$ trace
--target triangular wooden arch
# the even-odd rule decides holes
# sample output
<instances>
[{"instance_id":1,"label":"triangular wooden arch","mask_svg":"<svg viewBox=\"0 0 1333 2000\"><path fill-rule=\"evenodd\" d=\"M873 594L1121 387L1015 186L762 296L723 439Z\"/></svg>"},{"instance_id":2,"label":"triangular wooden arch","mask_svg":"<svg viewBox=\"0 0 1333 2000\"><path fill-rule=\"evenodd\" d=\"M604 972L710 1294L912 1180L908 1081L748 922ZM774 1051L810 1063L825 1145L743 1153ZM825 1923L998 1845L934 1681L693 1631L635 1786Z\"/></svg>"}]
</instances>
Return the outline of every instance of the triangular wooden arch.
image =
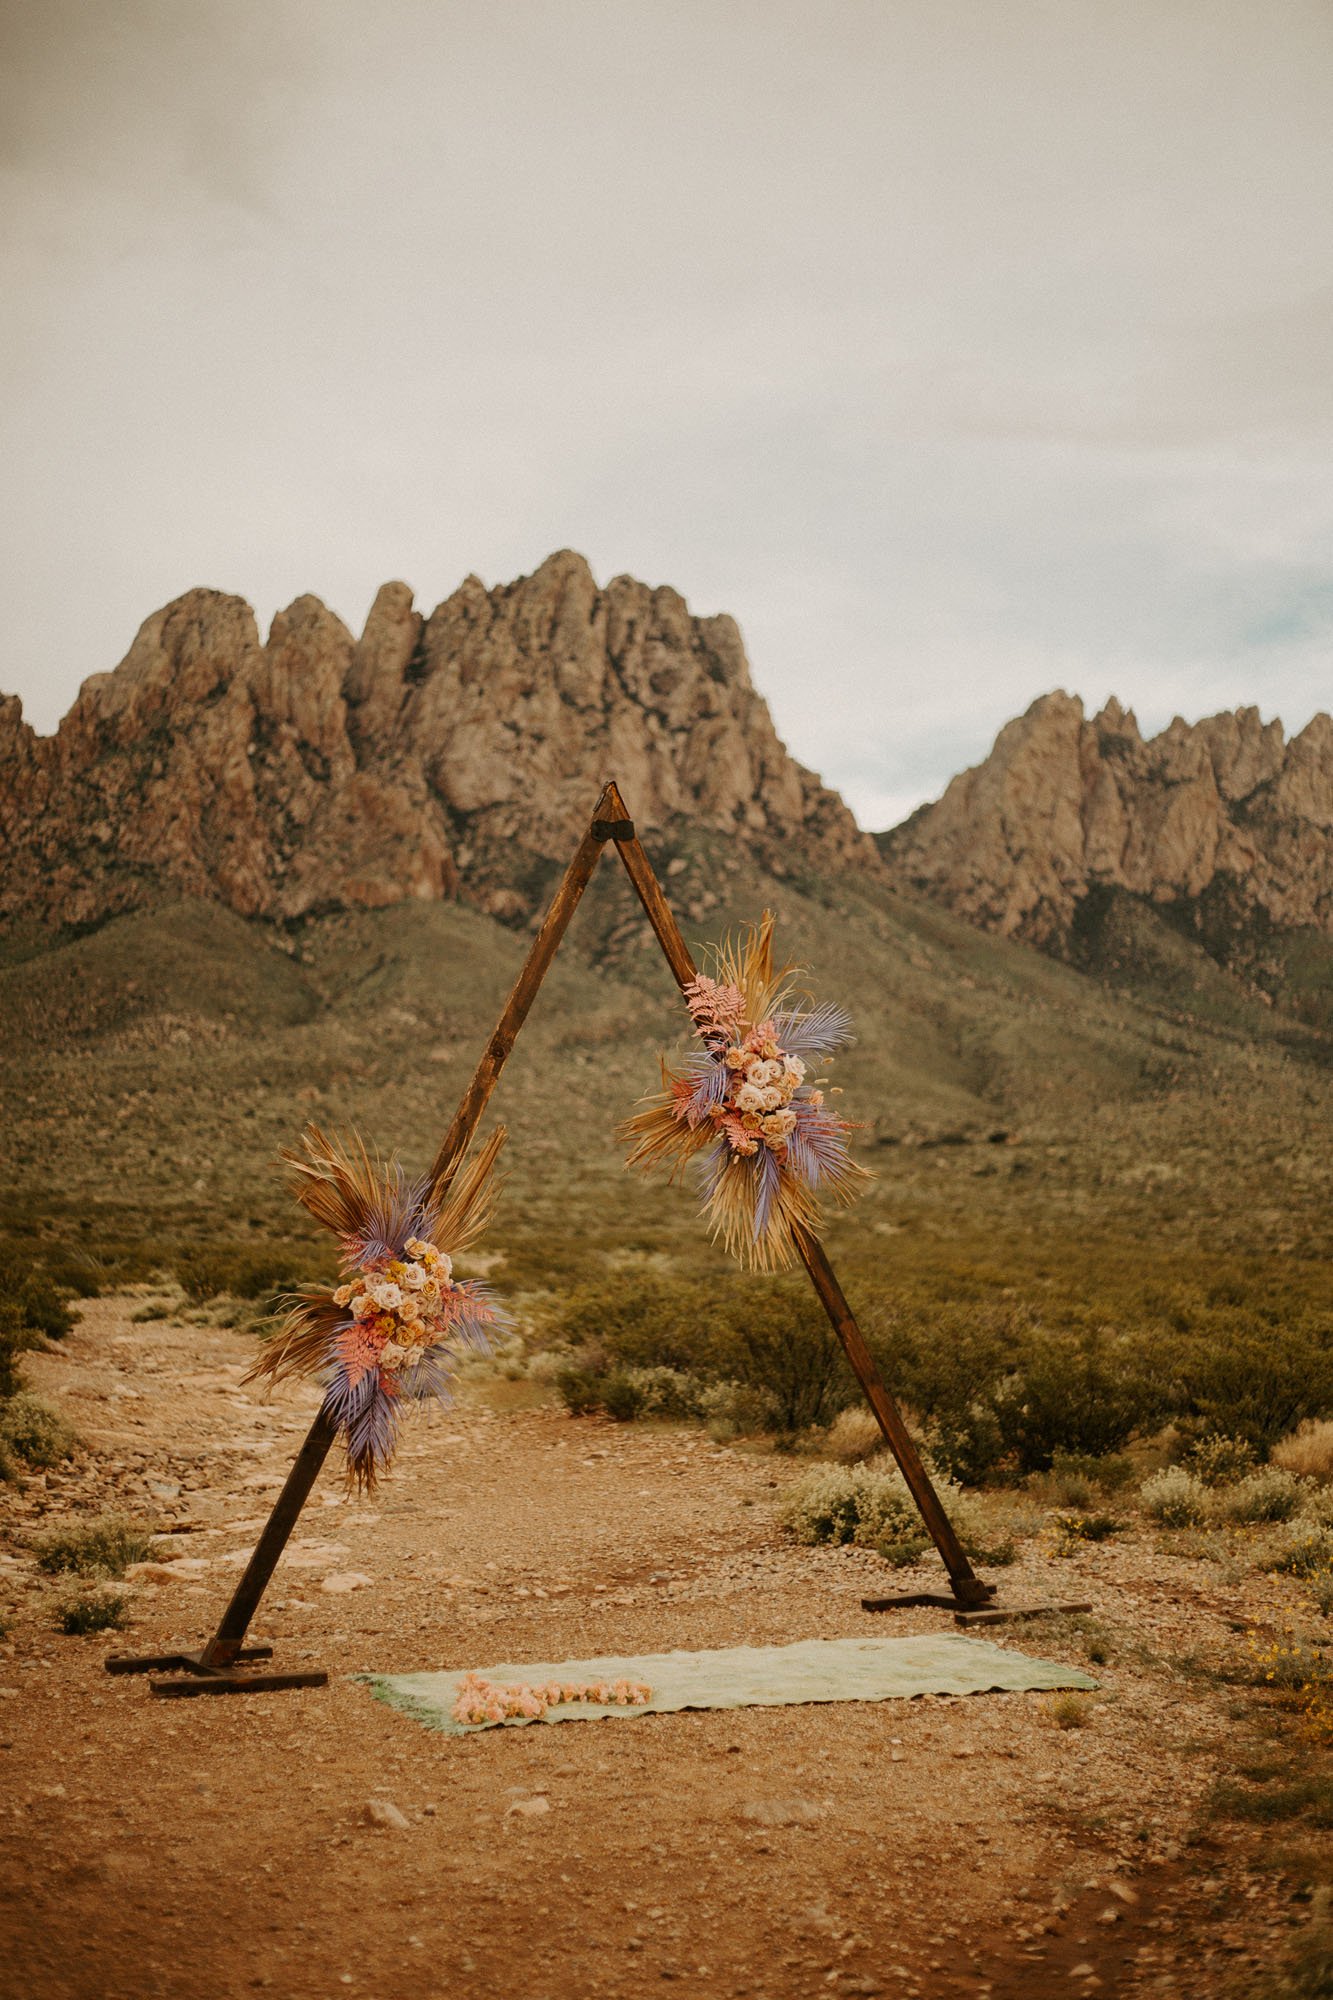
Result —
<instances>
[{"instance_id":1,"label":"triangular wooden arch","mask_svg":"<svg viewBox=\"0 0 1333 2000\"><path fill-rule=\"evenodd\" d=\"M446 1186L457 1172L550 964L607 844L615 846L677 984L683 989L696 975L696 967L616 784L606 784L431 1168L432 1188ZM108 1658L109 1672L170 1671L174 1678L150 1683L153 1693L167 1695L265 1690L326 1684L324 1671L253 1673L246 1663L271 1657L271 1647L245 1645L249 1625L338 1431L322 1407L316 1416L213 1637L197 1652ZM980 1612L994 1596L994 1586L979 1580L963 1550L895 1402L884 1383L820 1241L804 1229L795 1231L795 1246L947 1570L952 1593L924 1592L862 1601L869 1610L911 1603L941 1604L965 1612Z\"/></svg>"}]
</instances>

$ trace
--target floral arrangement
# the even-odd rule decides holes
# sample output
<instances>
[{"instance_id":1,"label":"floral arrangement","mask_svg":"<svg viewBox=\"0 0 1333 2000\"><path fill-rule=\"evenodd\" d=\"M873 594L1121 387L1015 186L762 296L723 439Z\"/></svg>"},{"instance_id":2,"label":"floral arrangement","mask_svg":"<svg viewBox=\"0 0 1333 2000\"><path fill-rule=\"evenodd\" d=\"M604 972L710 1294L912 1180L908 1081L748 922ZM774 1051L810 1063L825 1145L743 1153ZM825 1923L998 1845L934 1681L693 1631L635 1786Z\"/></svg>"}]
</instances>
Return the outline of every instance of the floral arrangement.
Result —
<instances>
[{"instance_id":1,"label":"floral arrangement","mask_svg":"<svg viewBox=\"0 0 1333 2000\"><path fill-rule=\"evenodd\" d=\"M471 1671L461 1682L452 1712L454 1719L462 1724L480 1726L518 1718L540 1719L549 1708L563 1703L586 1702L609 1706L643 1706L652 1700L652 1687L621 1678L613 1682L551 1683L532 1686L526 1683L496 1684Z\"/></svg>"},{"instance_id":2,"label":"floral arrangement","mask_svg":"<svg viewBox=\"0 0 1333 2000\"><path fill-rule=\"evenodd\" d=\"M490 1333L508 1328L508 1319L482 1283L453 1277L453 1257L482 1234L497 1195L493 1169L505 1135L500 1130L442 1192L425 1181L408 1182L397 1162L374 1159L358 1139L340 1143L311 1126L303 1137L303 1153L284 1155L295 1170L293 1192L304 1207L338 1236L345 1281L334 1288L307 1288L298 1294L246 1380L312 1375L325 1384L325 1410L345 1434L349 1484L368 1492L392 1462L402 1413L414 1402L451 1400L454 1365L461 1349L485 1349Z\"/></svg>"},{"instance_id":3,"label":"floral arrangement","mask_svg":"<svg viewBox=\"0 0 1333 2000\"><path fill-rule=\"evenodd\" d=\"M868 1175L850 1158L846 1139L853 1126L830 1108L810 1066L825 1062L850 1040L850 1017L834 1004L802 1008L790 983L793 967L773 967L771 913L758 925L713 951L713 973L698 975L683 991L696 1037L702 1045L677 1072L662 1064L663 1087L628 1124L625 1134L636 1142L628 1164L650 1166L667 1159L675 1172L694 1161L701 1170L704 1211L714 1236L752 1269L783 1269L793 1262L795 1229L817 1230L824 1195L845 1202L854 1199Z\"/></svg>"}]
</instances>

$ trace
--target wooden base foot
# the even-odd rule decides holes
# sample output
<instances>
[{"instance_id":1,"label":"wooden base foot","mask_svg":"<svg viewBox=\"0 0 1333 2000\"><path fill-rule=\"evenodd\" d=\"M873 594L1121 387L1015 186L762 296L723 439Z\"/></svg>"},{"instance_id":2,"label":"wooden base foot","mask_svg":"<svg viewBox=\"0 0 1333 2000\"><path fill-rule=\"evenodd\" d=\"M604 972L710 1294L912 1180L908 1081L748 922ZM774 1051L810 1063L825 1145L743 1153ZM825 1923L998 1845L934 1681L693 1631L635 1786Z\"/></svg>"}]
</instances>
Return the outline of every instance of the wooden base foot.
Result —
<instances>
[{"instance_id":1,"label":"wooden base foot","mask_svg":"<svg viewBox=\"0 0 1333 2000\"><path fill-rule=\"evenodd\" d=\"M964 1628L993 1625L1052 1615L1074 1615L1092 1610L1091 1601L1067 1601L1020 1604L964 1603L951 1593L922 1591L865 1598L861 1600L863 1610L878 1612L917 1607L933 1607L953 1611L957 1625Z\"/></svg>"},{"instance_id":2,"label":"wooden base foot","mask_svg":"<svg viewBox=\"0 0 1333 2000\"><path fill-rule=\"evenodd\" d=\"M212 1695L253 1693L327 1686L329 1676L325 1670L287 1671L272 1673L254 1673L235 1667L209 1670L198 1670L167 1679L150 1679L149 1688L152 1695L165 1698L183 1698Z\"/></svg>"},{"instance_id":3,"label":"wooden base foot","mask_svg":"<svg viewBox=\"0 0 1333 2000\"><path fill-rule=\"evenodd\" d=\"M957 1611L954 1622L961 1627L985 1626L1057 1615L1076 1615L1090 1612L1093 1607L1090 1600L1050 1602L993 1606L980 1609Z\"/></svg>"},{"instance_id":4,"label":"wooden base foot","mask_svg":"<svg viewBox=\"0 0 1333 2000\"><path fill-rule=\"evenodd\" d=\"M203 1663L203 1650L180 1650L140 1656L111 1655L104 1662L106 1671L113 1674L131 1674L158 1671L201 1672L210 1671ZM242 1647L235 1656L235 1664L272 1658L271 1645L260 1644Z\"/></svg>"},{"instance_id":5,"label":"wooden base foot","mask_svg":"<svg viewBox=\"0 0 1333 2000\"><path fill-rule=\"evenodd\" d=\"M151 1679L149 1685L152 1695L166 1697L274 1691L327 1685L328 1675L325 1670L285 1671L259 1674L249 1670L249 1663L270 1660L273 1647L262 1644L241 1647L232 1661L214 1666L206 1662L204 1649L138 1656L112 1655L104 1663L107 1671L114 1674L171 1674L171 1679Z\"/></svg>"}]
</instances>

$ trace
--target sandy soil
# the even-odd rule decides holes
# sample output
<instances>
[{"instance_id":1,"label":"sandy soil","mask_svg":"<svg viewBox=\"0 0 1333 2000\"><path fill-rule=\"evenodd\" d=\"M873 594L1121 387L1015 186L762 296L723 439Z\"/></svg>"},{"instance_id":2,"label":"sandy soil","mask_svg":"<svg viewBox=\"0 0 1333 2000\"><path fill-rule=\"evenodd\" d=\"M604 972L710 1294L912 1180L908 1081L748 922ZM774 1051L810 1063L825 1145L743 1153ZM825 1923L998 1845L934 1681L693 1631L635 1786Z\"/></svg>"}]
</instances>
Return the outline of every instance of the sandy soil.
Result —
<instances>
[{"instance_id":1,"label":"sandy soil","mask_svg":"<svg viewBox=\"0 0 1333 2000\"><path fill-rule=\"evenodd\" d=\"M1226 1756L1226 1692L1179 1669L1181 1655L1223 1645L1241 1607L1212 1570L1163 1557L1142 1539L1058 1562L1038 1556L1001 1577L1007 1597L1092 1594L1114 1646L1090 1726L1060 1731L1040 1694L665 1716L444 1738L374 1701L355 1673L951 1627L946 1613L864 1614L859 1595L888 1577L874 1556L785 1546L772 1514L789 1462L713 1445L699 1434L576 1421L555 1408L466 1408L421 1419L374 1502L347 1501L331 1460L255 1623L281 1663L327 1666L327 1689L168 1703L102 1669L106 1654L201 1640L211 1630L314 1408L308 1394L264 1400L239 1385L252 1342L236 1334L132 1321L126 1301L94 1301L67 1342L29 1363L31 1384L63 1406L88 1444L75 1465L3 1495L8 1520L0 1576L15 1615L0 1657L2 1993L19 2000L251 1994L403 2000L644 1994L671 1984L692 1995L1182 1995L1246 1993L1301 1917L1249 1834L1199 1823L1199 1808ZM114 1504L170 1530L135 1581L128 1632L62 1638L24 1542L33 1527ZM1085 1664L1074 1633L1027 1625L1004 1643ZM406 1828L367 1824L370 1800L393 1802Z\"/></svg>"}]
</instances>

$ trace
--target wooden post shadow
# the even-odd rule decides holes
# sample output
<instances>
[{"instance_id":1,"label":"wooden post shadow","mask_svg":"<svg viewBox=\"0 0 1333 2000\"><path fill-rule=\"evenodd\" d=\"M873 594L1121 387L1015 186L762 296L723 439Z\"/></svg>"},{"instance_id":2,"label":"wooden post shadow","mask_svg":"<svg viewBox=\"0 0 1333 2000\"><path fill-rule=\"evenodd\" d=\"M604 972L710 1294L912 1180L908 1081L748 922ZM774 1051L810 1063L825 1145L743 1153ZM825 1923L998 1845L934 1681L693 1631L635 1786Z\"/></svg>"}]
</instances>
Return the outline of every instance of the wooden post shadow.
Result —
<instances>
[{"instance_id":1,"label":"wooden post shadow","mask_svg":"<svg viewBox=\"0 0 1333 2000\"><path fill-rule=\"evenodd\" d=\"M430 1170L432 1191L444 1189L457 1172L546 973L605 848L612 844L624 865L675 980L682 989L695 978L697 969L615 782L606 784L588 826L559 886ZM109 1673L166 1672L171 1678L150 1680L154 1695L177 1696L319 1686L328 1683L325 1670L254 1672L249 1663L271 1658L271 1646L245 1644L250 1623L338 1432L322 1406L315 1418L213 1637L201 1649L145 1656L113 1655L105 1663ZM843 1348L947 1571L950 1589L862 1599L865 1609L880 1610L910 1605L940 1605L957 1611L961 1622L992 1622L1049 1607L1002 1611L989 1607L996 1588L976 1577L895 1402L883 1380L819 1239L801 1227L794 1231L794 1245Z\"/></svg>"}]
</instances>

